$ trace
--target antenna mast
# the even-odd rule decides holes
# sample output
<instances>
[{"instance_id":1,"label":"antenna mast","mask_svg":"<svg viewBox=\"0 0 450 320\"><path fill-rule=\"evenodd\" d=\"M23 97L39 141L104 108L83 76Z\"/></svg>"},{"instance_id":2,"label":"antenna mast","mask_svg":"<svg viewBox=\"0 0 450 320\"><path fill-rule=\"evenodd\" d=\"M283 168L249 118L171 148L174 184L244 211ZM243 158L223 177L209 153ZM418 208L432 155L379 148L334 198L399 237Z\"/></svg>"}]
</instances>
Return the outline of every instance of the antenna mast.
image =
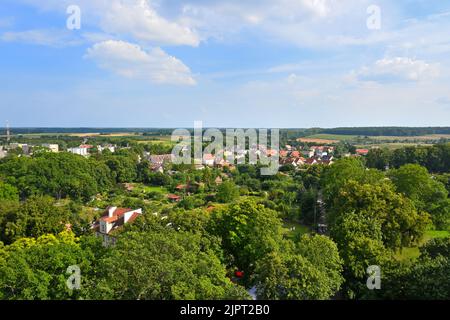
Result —
<instances>
[{"instance_id":1,"label":"antenna mast","mask_svg":"<svg viewBox=\"0 0 450 320\"><path fill-rule=\"evenodd\" d=\"M7 120L6 125L6 138L8 143L10 142L10 138L11 136L9 123Z\"/></svg>"}]
</instances>

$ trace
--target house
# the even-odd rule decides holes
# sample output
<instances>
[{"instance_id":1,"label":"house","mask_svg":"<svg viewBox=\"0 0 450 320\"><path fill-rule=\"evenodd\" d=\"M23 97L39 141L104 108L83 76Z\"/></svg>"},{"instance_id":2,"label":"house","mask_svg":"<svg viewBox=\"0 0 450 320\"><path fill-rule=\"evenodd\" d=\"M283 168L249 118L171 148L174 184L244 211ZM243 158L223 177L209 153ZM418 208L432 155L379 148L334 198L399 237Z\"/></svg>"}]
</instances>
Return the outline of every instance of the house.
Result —
<instances>
[{"instance_id":1,"label":"house","mask_svg":"<svg viewBox=\"0 0 450 320\"><path fill-rule=\"evenodd\" d=\"M306 163L306 159L304 157L300 157L295 160L296 161L296 165L298 166L302 166Z\"/></svg>"},{"instance_id":2,"label":"house","mask_svg":"<svg viewBox=\"0 0 450 320\"><path fill-rule=\"evenodd\" d=\"M221 176L217 176L215 180L215 184L218 185L222 184L223 182L223 180Z\"/></svg>"},{"instance_id":3,"label":"house","mask_svg":"<svg viewBox=\"0 0 450 320\"><path fill-rule=\"evenodd\" d=\"M101 153L106 150L108 150L112 153L114 153L116 150L116 146L109 144L111 145L107 145L105 146L99 145L97 146L97 150Z\"/></svg>"},{"instance_id":4,"label":"house","mask_svg":"<svg viewBox=\"0 0 450 320\"><path fill-rule=\"evenodd\" d=\"M369 152L369 150L367 149L356 149L356 154L362 156L366 156Z\"/></svg>"},{"instance_id":5,"label":"house","mask_svg":"<svg viewBox=\"0 0 450 320\"><path fill-rule=\"evenodd\" d=\"M96 222L93 227L96 232L96 236L102 237L104 246L107 246L112 244L113 246L116 242L116 238L112 236L113 231L114 231L126 224L134 221L138 217L142 214L142 209L137 209L135 210L127 208L120 208L111 206L106 209L104 213Z\"/></svg>"},{"instance_id":6,"label":"house","mask_svg":"<svg viewBox=\"0 0 450 320\"><path fill-rule=\"evenodd\" d=\"M21 149L24 155L29 155L31 151L31 146L27 144L12 143L6 148L9 150Z\"/></svg>"},{"instance_id":7,"label":"house","mask_svg":"<svg viewBox=\"0 0 450 320\"><path fill-rule=\"evenodd\" d=\"M7 156L7 151L5 150L3 150L3 146L0 146L0 159L1 159Z\"/></svg>"},{"instance_id":8,"label":"house","mask_svg":"<svg viewBox=\"0 0 450 320\"><path fill-rule=\"evenodd\" d=\"M84 157L88 156L88 149L84 148L81 148L78 147L74 148L70 148L66 150L70 153L76 154L82 156L86 156Z\"/></svg>"},{"instance_id":9,"label":"house","mask_svg":"<svg viewBox=\"0 0 450 320\"><path fill-rule=\"evenodd\" d=\"M175 202L179 202L181 200L181 196L180 196L173 194L168 194L167 197L170 201Z\"/></svg>"},{"instance_id":10,"label":"house","mask_svg":"<svg viewBox=\"0 0 450 320\"><path fill-rule=\"evenodd\" d=\"M286 158L288 155L288 151L286 150L281 150L280 153L279 152L281 158Z\"/></svg>"},{"instance_id":11,"label":"house","mask_svg":"<svg viewBox=\"0 0 450 320\"><path fill-rule=\"evenodd\" d=\"M291 157L297 158L301 157L301 155L299 151L292 151L291 153Z\"/></svg>"},{"instance_id":12,"label":"house","mask_svg":"<svg viewBox=\"0 0 450 320\"><path fill-rule=\"evenodd\" d=\"M131 183L123 183L123 186L125 190L130 192L134 190L135 188L135 186Z\"/></svg>"},{"instance_id":13,"label":"house","mask_svg":"<svg viewBox=\"0 0 450 320\"><path fill-rule=\"evenodd\" d=\"M207 166L214 166L215 162L215 156L211 154L205 154L203 157L203 163Z\"/></svg>"},{"instance_id":14,"label":"house","mask_svg":"<svg viewBox=\"0 0 450 320\"><path fill-rule=\"evenodd\" d=\"M71 153L87 157L89 154L88 150L94 148L92 147L94 146L90 145L83 144L78 147L73 148L69 148L67 151Z\"/></svg>"},{"instance_id":15,"label":"house","mask_svg":"<svg viewBox=\"0 0 450 320\"><path fill-rule=\"evenodd\" d=\"M273 157L277 155L278 153L278 151L274 149L269 149L266 151L266 155L269 157Z\"/></svg>"},{"instance_id":16,"label":"house","mask_svg":"<svg viewBox=\"0 0 450 320\"><path fill-rule=\"evenodd\" d=\"M59 145L57 144L50 144L44 143L46 144L42 144L42 147L49 149L50 151L54 153L58 153L59 151Z\"/></svg>"},{"instance_id":17,"label":"house","mask_svg":"<svg viewBox=\"0 0 450 320\"><path fill-rule=\"evenodd\" d=\"M154 165L150 165L150 168L152 172L159 173L164 173L164 168L162 164L156 164Z\"/></svg>"},{"instance_id":18,"label":"house","mask_svg":"<svg viewBox=\"0 0 450 320\"><path fill-rule=\"evenodd\" d=\"M295 159L291 157L289 158L282 158L280 161L280 165L286 166L287 165L291 165L295 167L297 167L297 164L296 159Z\"/></svg>"},{"instance_id":19,"label":"house","mask_svg":"<svg viewBox=\"0 0 450 320\"><path fill-rule=\"evenodd\" d=\"M150 155L148 158L149 162L153 165L165 165L163 164L172 162L172 154L165 154L161 155Z\"/></svg>"},{"instance_id":20,"label":"house","mask_svg":"<svg viewBox=\"0 0 450 320\"><path fill-rule=\"evenodd\" d=\"M305 164L309 165L313 165L318 164L318 161L314 158L308 158L310 159L306 159Z\"/></svg>"}]
</instances>

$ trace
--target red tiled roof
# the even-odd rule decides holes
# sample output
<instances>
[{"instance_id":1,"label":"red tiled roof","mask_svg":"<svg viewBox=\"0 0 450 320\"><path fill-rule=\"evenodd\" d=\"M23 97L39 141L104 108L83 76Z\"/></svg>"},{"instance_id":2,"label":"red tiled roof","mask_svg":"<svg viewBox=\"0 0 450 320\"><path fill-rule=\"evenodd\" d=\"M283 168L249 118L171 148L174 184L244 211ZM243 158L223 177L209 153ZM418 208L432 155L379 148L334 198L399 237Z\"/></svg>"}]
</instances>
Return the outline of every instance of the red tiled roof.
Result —
<instances>
[{"instance_id":1,"label":"red tiled roof","mask_svg":"<svg viewBox=\"0 0 450 320\"><path fill-rule=\"evenodd\" d=\"M100 218L100 220L110 223L118 220L120 218L116 216L111 217L105 216L104 216Z\"/></svg>"},{"instance_id":2,"label":"red tiled roof","mask_svg":"<svg viewBox=\"0 0 450 320\"><path fill-rule=\"evenodd\" d=\"M137 216L138 218L140 214L138 213L133 213L133 215L129 218L128 223L130 223L137 219Z\"/></svg>"}]
</instances>

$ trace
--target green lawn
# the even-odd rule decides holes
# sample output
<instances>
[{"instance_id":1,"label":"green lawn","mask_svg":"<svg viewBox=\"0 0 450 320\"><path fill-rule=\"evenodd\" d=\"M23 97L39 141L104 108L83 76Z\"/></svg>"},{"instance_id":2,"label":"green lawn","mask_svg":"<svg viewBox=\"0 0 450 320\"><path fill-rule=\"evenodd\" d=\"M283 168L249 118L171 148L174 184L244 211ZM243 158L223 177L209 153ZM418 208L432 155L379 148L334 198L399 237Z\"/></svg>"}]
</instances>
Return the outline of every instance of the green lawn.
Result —
<instances>
[{"instance_id":1,"label":"green lawn","mask_svg":"<svg viewBox=\"0 0 450 320\"><path fill-rule=\"evenodd\" d=\"M164 194L165 194L169 193L167 189L165 187L151 186L146 185L142 183L133 183L134 188L133 192L148 193L154 192L158 192Z\"/></svg>"},{"instance_id":2,"label":"green lawn","mask_svg":"<svg viewBox=\"0 0 450 320\"><path fill-rule=\"evenodd\" d=\"M419 247L425 244L432 239L437 238L443 238L450 237L450 231L442 231L430 230L425 233L425 234L422 240L419 245L420 246L412 247L407 247L403 248L402 252L399 252L395 254L395 258L398 260L403 261L401 260L415 259L419 257L420 253Z\"/></svg>"},{"instance_id":3,"label":"green lawn","mask_svg":"<svg viewBox=\"0 0 450 320\"><path fill-rule=\"evenodd\" d=\"M283 226L285 229L285 233L289 239L295 239L305 234L309 234L311 233L311 229L309 227L296 222L288 221L284 221ZM295 228L295 230L291 231L290 228Z\"/></svg>"}]
</instances>

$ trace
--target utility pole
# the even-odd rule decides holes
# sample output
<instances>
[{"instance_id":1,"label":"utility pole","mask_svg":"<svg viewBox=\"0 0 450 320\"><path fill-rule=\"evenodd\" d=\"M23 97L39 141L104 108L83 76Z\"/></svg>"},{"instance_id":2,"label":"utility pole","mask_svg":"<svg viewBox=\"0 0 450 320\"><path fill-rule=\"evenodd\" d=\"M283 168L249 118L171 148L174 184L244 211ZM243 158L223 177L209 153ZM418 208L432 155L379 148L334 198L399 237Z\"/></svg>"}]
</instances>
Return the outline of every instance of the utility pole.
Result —
<instances>
[{"instance_id":1,"label":"utility pole","mask_svg":"<svg viewBox=\"0 0 450 320\"><path fill-rule=\"evenodd\" d=\"M9 123L7 120L6 125L6 138L8 144L10 141L10 136L11 136Z\"/></svg>"}]
</instances>

